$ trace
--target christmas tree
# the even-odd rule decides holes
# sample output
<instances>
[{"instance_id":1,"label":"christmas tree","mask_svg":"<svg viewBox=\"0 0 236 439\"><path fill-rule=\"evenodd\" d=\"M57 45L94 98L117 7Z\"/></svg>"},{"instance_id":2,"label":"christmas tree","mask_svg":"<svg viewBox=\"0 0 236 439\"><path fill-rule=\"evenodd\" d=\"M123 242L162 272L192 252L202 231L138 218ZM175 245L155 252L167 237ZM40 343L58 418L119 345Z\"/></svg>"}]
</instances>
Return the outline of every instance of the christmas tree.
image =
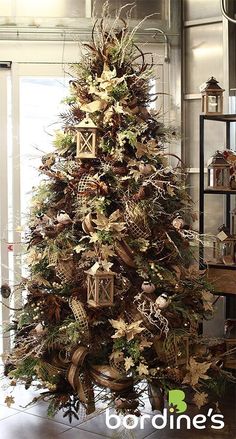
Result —
<instances>
[{"instance_id":1,"label":"christmas tree","mask_svg":"<svg viewBox=\"0 0 236 439\"><path fill-rule=\"evenodd\" d=\"M151 93L152 67L134 41L134 31L130 31L123 21L120 27L118 17L112 24L105 19L96 22L92 34L92 42L84 45L84 52L81 62L73 66L73 78L70 82L70 96L66 99L67 109L61 116L62 130L56 133L53 152L43 156L40 172L44 177L33 195L27 234L29 277L21 282L27 293L27 301L13 325L16 331L14 348L6 365L7 374L15 381L24 382L28 388L33 382L46 389L41 396L50 399L49 414L64 409L69 416L77 416L80 405L90 414L96 407L97 389L103 389L102 398L119 411L139 414L143 394L147 389L153 410L162 410L167 389L193 388L193 400L200 408L217 390L228 375L219 367L215 344L199 335L199 323L212 315L212 297L203 275L193 263L194 257L192 249L198 235L190 229L195 217L186 187L186 177L181 161L174 167L169 164L169 156L165 146L171 132L161 124L156 113L148 108L155 97Z\"/></svg>"}]
</instances>

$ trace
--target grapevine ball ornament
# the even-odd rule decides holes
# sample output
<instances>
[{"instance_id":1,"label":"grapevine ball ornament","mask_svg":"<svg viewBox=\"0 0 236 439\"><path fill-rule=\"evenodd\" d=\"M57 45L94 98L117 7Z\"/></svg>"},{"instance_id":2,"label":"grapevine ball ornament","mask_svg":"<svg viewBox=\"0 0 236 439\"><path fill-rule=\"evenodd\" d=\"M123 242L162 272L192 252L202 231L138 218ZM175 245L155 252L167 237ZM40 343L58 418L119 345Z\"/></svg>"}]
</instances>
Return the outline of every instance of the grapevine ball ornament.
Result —
<instances>
[{"instance_id":1,"label":"grapevine ball ornament","mask_svg":"<svg viewBox=\"0 0 236 439\"><path fill-rule=\"evenodd\" d=\"M8 299L11 293L11 289L9 285L7 284L2 284L1 287L1 295L4 299Z\"/></svg>"},{"instance_id":2,"label":"grapevine ball ornament","mask_svg":"<svg viewBox=\"0 0 236 439\"><path fill-rule=\"evenodd\" d=\"M152 293L154 292L156 288L154 284L152 282L148 281L144 281L141 286L142 290L146 293Z\"/></svg>"},{"instance_id":3,"label":"grapevine ball ornament","mask_svg":"<svg viewBox=\"0 0 236 439\"><path fill-rule=\"evenodd\" d=\"M170 301L170 300L167 294L165 293L163 293L156 299L155 304L159 309L163 309L167 307L169 305Z\"/></svg>"}]
</instances>

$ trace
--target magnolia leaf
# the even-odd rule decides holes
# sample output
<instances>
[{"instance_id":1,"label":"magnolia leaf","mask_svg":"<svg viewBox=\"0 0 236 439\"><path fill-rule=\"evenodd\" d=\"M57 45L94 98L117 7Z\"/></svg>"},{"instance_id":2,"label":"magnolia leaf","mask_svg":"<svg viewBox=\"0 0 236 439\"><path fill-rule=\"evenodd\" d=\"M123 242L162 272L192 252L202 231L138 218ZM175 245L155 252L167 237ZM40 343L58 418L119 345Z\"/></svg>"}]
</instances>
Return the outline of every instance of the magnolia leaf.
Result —
<instances>
[{"instance_id":1,"label":"magnolia leaf","mask_svg":"<svg viewBox=\"0 0 236 439\"><path fill-rule=\"evenodd\" d=\"M199 409L207 403L208 399L208 394L203 392L201 393L202 392L198 393L199 392L195 393L194 398L193 396L193 400L195 404L198 408Z\"/></svg>"},{"instance_id":2,"label":"magnolia leaf","mask_svg":"<svg viewBox=\"0 0 236 439\"><path fill-rule=\"evenodd\" d=\"M82 111L90 113L93 113L97 111L100 111L106 107L106 101L99 100L95 100L90 103L82 105L81 108Z\"/></svg>"},{"instance_id":3,"label":"magnolia leaf","mask_svg":"<svg viewBox=\"0 0 236 439\"><path fill-rule=\"evenodd\" d=\"M210 367L211 366L211 362L204 362L200 363L196 361L193 357L191 357L189 363L188 372L184 378L183 383L190 384L191 386L195 386L199 381L199 379L203 379L205 380L209 379L209 376L205 374Z\"/></svg>"},{"instance_id":4,"label":"magnolia leaf","mask_svg":"<svg viewBox=\"0 0 236 439\"><path fill-rule=\"evenodd\" d=\"M135 365L133 360L132 357L126 357L125 360L125 370L128 371L131 367Z\"/></svg>"}]
</instances>

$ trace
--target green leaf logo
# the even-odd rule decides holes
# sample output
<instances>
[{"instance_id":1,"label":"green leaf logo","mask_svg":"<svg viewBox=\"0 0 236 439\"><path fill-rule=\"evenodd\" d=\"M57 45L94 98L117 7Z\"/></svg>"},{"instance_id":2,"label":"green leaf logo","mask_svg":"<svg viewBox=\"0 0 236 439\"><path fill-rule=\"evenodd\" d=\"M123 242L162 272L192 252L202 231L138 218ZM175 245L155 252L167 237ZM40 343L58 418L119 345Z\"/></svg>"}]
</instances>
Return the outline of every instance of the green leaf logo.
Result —
<instances>
[{"instance_id":1,"label":"green leaf logo","mask_svg":"<svg viewBox=\"0 0 236 439\"><path fill-rule=\"evenodd\" d=\"M181 390L171 390L169 391L168 402L170 407L169 411L173 413L175 411L178 413L184 413L187 409L187 405L185 401L185 392Z\"/></svg>"}]
</instances>

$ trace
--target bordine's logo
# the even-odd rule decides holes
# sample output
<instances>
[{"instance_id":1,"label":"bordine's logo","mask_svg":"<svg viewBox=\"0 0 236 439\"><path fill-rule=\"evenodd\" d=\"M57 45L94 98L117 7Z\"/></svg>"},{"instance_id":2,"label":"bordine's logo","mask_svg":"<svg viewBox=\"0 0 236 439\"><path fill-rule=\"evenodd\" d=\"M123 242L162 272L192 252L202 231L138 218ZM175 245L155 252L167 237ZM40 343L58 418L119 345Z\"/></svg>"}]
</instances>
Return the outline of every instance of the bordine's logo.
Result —
<instances>
[{"instance_id":1,"label":"bordine's logo","mask_svg":"<svg viewBox=\"0 0 236 439\"><path fill-rule=\"evenodd\" d=\"M172 413L176 412L177 413L184 413L187 409L187 405L185 401L185 392L181 390L171 390L170 389L168 398L169 408L169 412Z\"/></svg>"},{"instance_id":2,"label":"bordine's logo","mask_svg":"<svg viewBox=\"0 0 236 439\"><path fill-rule=\"evenodd\" d=\"M174 389L168 391L168 409L164 407L163 411L152 416L146 413L139 417L133 414L127 414L122 417L116 414L110 413L110 409L106 409L106 426L111 429L121 428L122 423L124 428L130 430L138 427L142 430L145 424L145 420L149 419L155 429L160 430L167 427L171 430L180 430L183 428L187 428L187 430L191 430L192 428L200 430L206 429L207 422L211 422L210 429L217 430L224 428L224 415L218 412L214 413L213 408L209 408L206 414L199 413L192 417L191 417L185 413L188 407L185 401L186 396L184 391L178 389Z\"/></svg>"}]
</instances>

